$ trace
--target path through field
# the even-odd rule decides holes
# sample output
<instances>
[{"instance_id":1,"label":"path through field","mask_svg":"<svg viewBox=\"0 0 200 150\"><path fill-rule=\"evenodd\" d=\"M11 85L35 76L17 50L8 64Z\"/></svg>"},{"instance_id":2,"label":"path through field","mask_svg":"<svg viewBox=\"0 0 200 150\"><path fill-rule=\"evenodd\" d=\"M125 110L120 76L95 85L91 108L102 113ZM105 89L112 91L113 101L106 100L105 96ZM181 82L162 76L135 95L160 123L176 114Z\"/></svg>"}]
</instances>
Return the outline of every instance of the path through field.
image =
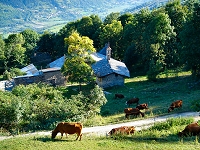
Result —
<instances>
[{"instance_id":1,"label":"path through field","mask_svg":"<svg viewBox=\"0 0 200 150\"><path fill-rule=\"evenodd\" d=\"M156 118L151 118L134 121L124 123L108 125L104 126L87 127L83 128L82 134L83 132L83 136L94 134L98 136L106 136L106 132L107 133L113 128L119 127L122 126L134 126L136 127L136 131L138 131L142 129L150 127L152 125L157 122L161 122L165 121L170 118L187 117L193 117L195 121L196 121L200 120L199 112L183 112L185 113L170 114L170 115L155 117ZM0 141L3 140L10 138L15 138L20 136L37 135L49 136L51 135L51 131L46 131L44 132L38 132L27 134L20 135L16 136L0 136Z\"/></svg>"}]
</instances>

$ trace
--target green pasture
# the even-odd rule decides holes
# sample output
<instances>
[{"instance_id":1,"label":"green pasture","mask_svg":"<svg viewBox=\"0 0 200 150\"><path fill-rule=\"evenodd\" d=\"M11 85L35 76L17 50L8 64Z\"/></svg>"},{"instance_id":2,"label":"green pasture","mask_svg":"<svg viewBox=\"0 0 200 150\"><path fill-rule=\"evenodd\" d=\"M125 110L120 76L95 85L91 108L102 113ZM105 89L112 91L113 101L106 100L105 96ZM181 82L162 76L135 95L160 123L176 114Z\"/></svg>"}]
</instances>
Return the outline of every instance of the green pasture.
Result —
<instances>
[{"instance_id":1,"label":"green pasture","mask_svg":"<svg viewBox=\"0 0 200 150\"><path fill-rule=\"evenodd\" d=\"M12 138L0 141L0 149L3 150L26 150L24 149L31 150L41 150L45 149L52 150L56 149L57 150L64 150L62 149L73 150L119 150L123 149L130 150L130 149L137 150L179 150L195 150L200 148L199 140L197 136L191 137L186 137L182 139L178 138L177 134L180 130L184 129L185 125L195 120L191 119L193 118L188 118L182 119L181 118L169 120L167 122L155 124L152 128L140 131L136 131L133 135L118 135L111 137L107 137L104 135L98 136L83 134L81 141L75 141L76 135L69 135L67 139L65 136L61 139L59 134L53 141L50 136L51 135L47 136L35 135L16 137L18 138ZM160 127L164 127L163 129Z\"/></svg>"},{"instance_id":2,"label":"green pasture","mask_svg":"<svg viewBox=\"0 0 200 150\"><path fill-rule=\"evenodd\" d=\"M109 101L102 107L101 112L101 116L98 116L100 121L101 119L103 124L123 122L127 121L124 116L124 111L123 113L124 108L129 107L125 104L127 100L128 100L134 97L138 97L140 99L139 103L148 103L149 109L145 111L145 118L158 116L159 115L167 115L168 113L167 111L171 103L176 100L181 99L183 100L183 105L181 109L176 109L169 114L182 112L193 111L191 107L191 102L195 100L200 100L200 85L195 83L198 81L193 80L189 72L176 73L172 72L166 79L166 75L160 75L160 79L156 82L148 81L146 76L141 76L130 78L125 79L125 86L121 87L116 87L104 90L110 94L106 94L106 97ZM123 99L114 99L115 93L119 93L124 94L125 98ZM136 118L130 117L130 120L142 119L140 118ZM131 107L136 107L136 103L130 106Z\"/></svg>"}]
</instances>

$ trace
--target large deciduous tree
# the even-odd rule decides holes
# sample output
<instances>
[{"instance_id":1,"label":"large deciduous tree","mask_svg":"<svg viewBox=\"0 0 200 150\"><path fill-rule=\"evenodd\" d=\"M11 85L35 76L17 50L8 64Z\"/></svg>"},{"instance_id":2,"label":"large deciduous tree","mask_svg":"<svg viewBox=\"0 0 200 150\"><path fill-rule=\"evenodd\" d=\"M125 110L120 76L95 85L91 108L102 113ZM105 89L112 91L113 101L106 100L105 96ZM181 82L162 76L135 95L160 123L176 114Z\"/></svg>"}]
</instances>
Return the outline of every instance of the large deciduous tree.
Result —
<instances>
[{"instance_id":1,"label":"large deciduous tree","mask_svg":"<svg viewBox=\"0 0 200 150\"><path fill-rule=\"evenodd\" d=\"M70 82L75 83L79 83L81 89L81 84L84 83L86 83L92 80L93 78L93 73L92 69L90 65L94 62L90 56L91 53L95 52L95 50L93 46L93 41L87 37L85 36L80 36L78 32L73 32L69 37L64 39L65 41L65 43L68 47L68 54L66 55L66 59L64 64L61 70L64 76L66 76Z\"/></svg>"},{"instance_id":2,"label":"large deciduous tree","mask_svg":"<svg viewBox=\"0 0 200 150\"><path fill-rule=\"evenodd\" d=\"M26 56L26 63L30 63L30 58L33 54L35 50L36 46L37 48L37 43L39 40L39 34L36 32L30 29L27 29L21 32L21 33L25 41L23 45L24 48L26 48L26 54L25 52Z\"/></svg>"},{"instance_id":3,"label":"large deciduous tree","mask_svg":"<svg viewBox=\"0 0 200 150\"><path fill-rule=\"evenodd\" d=\"M23 47L22 46L24 43L24 39L22 35L23 34L10 34L6 40L5 41L5 57L6 57L4 62L5 68L6 70L12 67L16 68L21 67L24 65L25 59L25 55L26 49Z\"/></svg>"},{"instance_id":4,"label":"large deciduous tree","mask_svg":"<svg viewBox=\"0 0 200 150\"><path fill-rule=\"evenodd\" d=\"M194 8L193 14L191 18L188 22L186 22L183 30L180 34L181 44L181 59L182 63L186 65L192 70L192 74L196 77L200 78L200 41L199 43L200 35L200 25L199 27L200 21L200 3L195 3Z\"/></svg>"},{"instance_id":5,"label":"large deciduous tree","mask_svg":"<svg viewBox=\"0 0 200 150\"><path fill-rule=\"evenodd\" d=\"M146 29L144 36L145 47L146 47L144 52L143 55L145 57L144 60L148 60L147 63L149 63L149 67L151 74L154 72L154 76L156 79L156 75L164 69L166 64L165 61L166 54L165 51L165 47L167 47L166 45L169 43L170 39L174 38L176 35L175 31L174 33L174 28L175 27L171 26L171 21L167 13L159 12L157 13L153 12L153 16L152 19ZM150 75L151 77L149 78L152 78L152 75ZM154 71L151 69L155 69Z\"/></svg>"},{"instance_id":6,"label":"large deciduous tree","mask_svg":"<svg viewBox=\"0 0 200 150\"><path fill-rule=\"evenodd\" d=\"M124 52L120 47L120 41L122 37L123 26L122 25L120 21L115 20L110 24L108 24L103 27L101 32L99 36L100 42L102 46L106 44L104 43L110 42L112 49L112 54L113 58L120 60L122 60L124 57Z\"/></svg>"},{"instance_id":7,"label":"large deciduous tree","mask_svg":"<svg viewBox=\"0 0 200 150\"><path fill-rule=\"evenodd\" d=\"M4 71L5 67L4 68L5 55L5 51L4 53L5 49L5 43L1 35L0 36L0 73L1 75Z\"/></svg>"}]
</instances>

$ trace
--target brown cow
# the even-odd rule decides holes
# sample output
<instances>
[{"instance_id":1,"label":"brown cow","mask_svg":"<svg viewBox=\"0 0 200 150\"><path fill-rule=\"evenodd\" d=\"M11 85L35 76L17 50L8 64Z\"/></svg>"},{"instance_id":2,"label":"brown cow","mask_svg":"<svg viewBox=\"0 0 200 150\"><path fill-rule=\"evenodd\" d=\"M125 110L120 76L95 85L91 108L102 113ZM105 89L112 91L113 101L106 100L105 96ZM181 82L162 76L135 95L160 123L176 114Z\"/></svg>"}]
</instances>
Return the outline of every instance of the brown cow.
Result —
<instances>
[{"instance_id":1,"label":"brown cow","mask_svg":"<svg viewBox=\"0 0 200 150\"><path fill-rule=\"evenodd\" d=\"M129 107L130 105L136 103L138 106L139 102L139 98L133 98L127 101L126 102L126 103Z\"/></svg>"},{"instance_id":2,"label":"brown cow","mask_svg":"<svg viewBox=\"0 0 200 150\"><path fill-rule=\"evenodd\" d=\"M53 140L60 131L61 134L61 138L62 138L64 133L65 133L67 137L67 134L75 134L76 132L77 136L76 141L80 136L80 141L82 136L82 131L83 125L80 123L75 123L61 122L61 124L60 122L52 132L52 138Z\"/></svg>"},{"instance_id":3,"label":"brown cow","mask_svg":"<svg viewBox=\"0 0 200 150\"><path fill-rule=\"evenodd\" d=\"M200 136L200 127L197 122L193 123L192 123L188 125L187 125L183 131L178 133L179 138L180 137L195 136L197 135Z\"/></svg>"},{"instance_id":4,"label":"brown cow","mask_svg":"<svg viewBox=\"0 0 200 150\"><path fill-rule=\"evenodd\" d=\"M129 119L129 115L133 115L137 117L138 115L142 115L140 116L144 117L144 113L142 112L137 108L126 108L124 109L125 117L125 118Z\"/></svg>"},{"instance_id":5,"label":"brown cow","mask_svg":"<svg viewBox=\"0 0 200 150\"><path fill-rule=\"evenodd\" d=\"M174 102L170 105L170 106L168 110L168 113L172 111L173 110L175 109L173 108L181 108L182 106L182 102L183 104L182 100L178 100Z\"/></svg>"},{"instance_id":6,"label":"brown cow","mask_svg":"<svg viewBox=\"0 0 200 150\"><path fill-rule=\"evenodd\" d=\"M121 134L125 134L129 135L130 134L134 134L135 130L135 127L133 126L120 126L122 127L114 128L106 135L112 135L120 133Z\"/></svg>"},{"instance_id":7,"label":"brown cow","mask_svg":"<svg viewBox=\"0 0 200 150\"><path fill-rule=\"evenodd\" d=\"M144 104L141 104L135 107L138 108L139 110L148 109L148 104L146 103L142 103Z\"/></svg>"},{"instance_id":8,"label":"brown cow","mask_svg":"<svg viewBox=\"0 0 200 150\"><path fill-rule=\"evenodd\" d=\"M115 99L120 98L120 99L124 98L124 95L122 94L115 94Z\"/></svg>"}]
</instances>

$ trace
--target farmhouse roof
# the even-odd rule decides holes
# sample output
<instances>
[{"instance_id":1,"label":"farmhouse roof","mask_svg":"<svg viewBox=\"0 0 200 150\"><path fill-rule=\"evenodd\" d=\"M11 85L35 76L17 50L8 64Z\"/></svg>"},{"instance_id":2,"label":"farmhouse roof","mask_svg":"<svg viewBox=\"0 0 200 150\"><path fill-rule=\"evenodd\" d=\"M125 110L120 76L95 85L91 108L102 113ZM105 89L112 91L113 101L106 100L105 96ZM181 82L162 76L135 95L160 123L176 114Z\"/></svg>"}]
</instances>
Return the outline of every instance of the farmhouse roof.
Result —
<instances>
[{"instance_id":1,"label":"farmhouse roof","mask_svg":"<svg viewBox=\"0 0 200 150\"><path fill-rule=\"evenodd\" d=\"M32 64L31 64L27 66L19 70L21 70L21 71L26 73L26 75L36 75L38 72L37 68Z\"/></svg>"},{"instance_id":2,"label":"farmhouse roof","mask_svg":"<svg viewBox=\"0 0 200 150\"><path fill-rule=\"evenodd\" d=\"M124 63L116 60L112 58L111 57L108 61L105 55L98 53L93 53L92 55L91 53L91 57L97 62L92 65L92 70L93 68L94 73L97 77L101 77L106 76L110 74L114 73L128 77L130 77L130 74L128 69Z\"/></svg>"},{"instance_id":3,"label":"farmhouse roof","mask_svg":"<svg viewBox=\"0 0 200 150\"><path fill-rule=\"evenodd\" d=\"M65 60L65 56L60 57L59 59L57 59L49 64L49 67L52 68L61 68L63 65Z\"/></svg>"}]
</instances>

